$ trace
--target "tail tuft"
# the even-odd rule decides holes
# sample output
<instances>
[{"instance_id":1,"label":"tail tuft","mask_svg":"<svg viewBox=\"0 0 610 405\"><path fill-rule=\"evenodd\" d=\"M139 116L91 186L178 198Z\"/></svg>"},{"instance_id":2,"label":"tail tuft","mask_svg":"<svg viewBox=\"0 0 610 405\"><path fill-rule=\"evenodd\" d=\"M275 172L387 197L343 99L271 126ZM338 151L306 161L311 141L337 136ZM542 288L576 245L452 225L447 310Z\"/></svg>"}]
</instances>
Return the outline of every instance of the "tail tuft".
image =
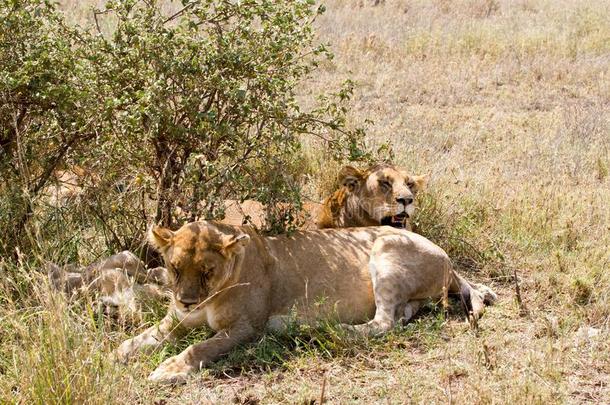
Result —
<instances>
[{"instance_id":1,"label":"tail tuft","mask_svg":"<svg viewBox=\"0 0 610 405\"><path fill-rule=\"evenodd\" d=\"M485 305L491 306L492 305L497 301L498 297L496 293L490 288L482 284L478 284L472 283L474 289L478 291L482 296L482 299Z\"/></svg>"},{"instance_id":2,"label":"tail tuft","mask_svg":"<svg viewBox=\"0 0 610 405\"><path fill-rule=\"evenodd\" d=\"M462 304L464 311L468 314L472 313L473 309L471 299L471 292L469 286L465 283L460 285L460 296Z\"/></svg>"},{"instance_id":3,"label":"tail tuft","mask_svg":"<svg viewBox=\"0 0 610 405\"><path fill-rule=\"evenodd\" d=\"M485 294L481 292L472 285L465 279L460 276L456 273L454 273L455 281L458 287L459 292L465 311L468 315L468 317L473 319L474 321L478 320L484 311L485 305ZM495 296L491 290L488 291ZM493 297L490 294L490 299Z\"/></svg>"}]
</instances>

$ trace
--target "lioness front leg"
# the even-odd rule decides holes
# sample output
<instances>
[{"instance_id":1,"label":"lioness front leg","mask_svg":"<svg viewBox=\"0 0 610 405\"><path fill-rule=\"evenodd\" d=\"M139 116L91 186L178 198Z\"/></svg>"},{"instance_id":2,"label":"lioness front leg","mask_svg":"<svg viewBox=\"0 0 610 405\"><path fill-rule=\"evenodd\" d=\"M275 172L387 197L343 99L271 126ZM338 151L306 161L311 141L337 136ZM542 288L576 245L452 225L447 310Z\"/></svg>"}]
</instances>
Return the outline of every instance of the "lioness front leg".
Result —
<instances>
[{"instance_id":1,"label":"lioness front leg","mask_svg":"<svg viewBox=\"0 0 610 405\"><path fill-rule=\"evenodd\" d=\"M169 311L167 315L163 318L159 324L151 327L139 335L123 342L116 351L116 356L118 361L125 363L135 354L142 351L149 352L158 348L166 342L172 342L180 338L186 332L185 328L176 325L176 318L173 311Z\"/></svg>"},{"instance_id":2,"label":"lioness front leg","mask_svg":"<svg viewBox=\"0 0 610 405\"><path fill-rule=\"evenodd\" d=\"M256 336L255 330L249 325L235 325L235 327L217 332L214 336L201 343L191 345L180 354L167 359L162 363L149 375L148 379L154 381L168 383L184 383L189 374L193 373L201 369L205 366L216 360L239 344L247 342Z\"/></svg>"}]
</instances>

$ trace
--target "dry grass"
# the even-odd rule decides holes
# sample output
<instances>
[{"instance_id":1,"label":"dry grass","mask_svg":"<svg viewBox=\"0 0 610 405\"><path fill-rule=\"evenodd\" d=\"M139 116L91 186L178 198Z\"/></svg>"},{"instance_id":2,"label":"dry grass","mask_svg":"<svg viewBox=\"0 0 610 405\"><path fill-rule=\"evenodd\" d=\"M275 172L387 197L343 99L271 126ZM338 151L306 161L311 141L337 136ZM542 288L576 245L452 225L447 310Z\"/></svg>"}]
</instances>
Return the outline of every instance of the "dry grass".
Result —
<instances>
[{"instance_id":1,"label":"dry grass","mask_svg":"<svg viewBox=\"0 0 610 405\"><path fill-rule=\"evenodd\" d=\"M112 402L164 400L171 403L318 403L324 381L324 399L330 403L426 402L511 403L605 402L610 398L610 49L610 1L479 0L387 1L373 8L372 1L338 0L327 3L327 12L318 22L321 40L331 42L336 55L303 90L304 96L316 89L334 87L348 76L358 82L352 118L357 124L372 118L368 133L371 144L391 141L397 161L413 172L431 174L431 188L419 216L420 229L452 253L471 278L492 284L502 296L498 305L487 312L476 334L455 314L444 321L437 310L428 310L417 322L378 341L354 343L355 350L347 350L327 332L317 344L298 346L295 335L287 338L292 344L265 341L264 351L246 347L225 362L196 376L187 386L171 390L150 385L141 378L154 367L154 361L128 368L116 368L108 358L111 348L131 331L96 323L95 317L69 306L23 278L31 270L12 269L24 295L1 291L0 334L0 402ZM517 307L511 274L518 273L526 312ZM75 20L88 18L83 2L69 9ZM49 394L49 388L69 390L71 395ZM327 341L335 345L328 353L322 349Z\"/></svg>"}]
</instances>

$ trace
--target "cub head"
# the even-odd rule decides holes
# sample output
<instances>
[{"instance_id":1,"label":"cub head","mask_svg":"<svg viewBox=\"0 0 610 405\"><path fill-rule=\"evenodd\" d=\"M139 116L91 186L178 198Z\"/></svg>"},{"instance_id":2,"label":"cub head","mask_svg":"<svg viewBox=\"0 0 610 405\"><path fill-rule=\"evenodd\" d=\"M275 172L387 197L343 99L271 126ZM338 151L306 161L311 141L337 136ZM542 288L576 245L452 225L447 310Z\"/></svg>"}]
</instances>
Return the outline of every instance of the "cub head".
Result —
<instances>
[{"instance_id":1,"label":"cub head","mask_svg":"<svg viewBox=\"0 0 610 405\"><path fill-rule=\"evenodd\" d=\"M358 210L380 225L389 225L397 227L405 227L405 222L415 213L415 197L418 192L423 189L426 183L426 176L415 176L409 175L404 171L387 164L378 164L366 170L360 170L350 166L346 166L340 171L339 178L340 183L345 189L349 197L355 198L358 203Z\"/></svg>"},{"instance_id":2,"label":"cub head","mask_svg":"<svg viewBox=\"0 0 610 405\"><path fill-rule=\"evenodd\" d=\"M177 309L183 312L193 311L202 307L208 298L228 285L232 281L238 279L245 250L244 247L249 243L250 237L239 230L230 226L203 221L186 224L175 232L159 226L153 226L149 232L149 242L162 254L169 272L170 284Z\"/></svg>"}]
</instances>

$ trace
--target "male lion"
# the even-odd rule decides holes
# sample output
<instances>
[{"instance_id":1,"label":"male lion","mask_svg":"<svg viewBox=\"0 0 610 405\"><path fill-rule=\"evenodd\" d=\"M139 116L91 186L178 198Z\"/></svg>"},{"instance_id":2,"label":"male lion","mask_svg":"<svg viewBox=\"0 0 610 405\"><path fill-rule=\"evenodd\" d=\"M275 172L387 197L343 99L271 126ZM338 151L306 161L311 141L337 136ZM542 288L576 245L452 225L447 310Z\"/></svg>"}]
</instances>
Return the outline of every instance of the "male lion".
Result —
<instances>
[{"instance_id":1,"label":"male lion","mask_svg":"<svg viewBox=\"0 0 610 405\"><path fill-rule=\"evenodd\" d=\"M410 218L415 210L415 196L425 186L426 180L425 176L411 176L391 165L385 164L377 164L365 170L360 170L347 165L340 172L338 177L341 185L333 194L325 199L317 215L316 224L318 228L334 228L388 225L411 230Z\"/></svg>"},{"instance_id":2,"label":"male lion","mask_svg":"<svg viewBox=\"0 0 610 405\"><path fill-rule=\"evenodd\" d=\"M357 227L387 225L411 230L410 219L415 211L415 197L426 185L426 176L410 175L390 164L378 164L362 170L349 166L342 168L338 175L339 188L320 203L306 201L303 205L303 229L313 229ZM240 202L236 200L225 200L225 217L221 222L232 225L243 225L248 222L256 228L264 228L266 207L257 201L247 200Z\"/></svg>"},{"instance_id":3,"label":"male lion","mask_svg":"<svg viewBox=\"0 0 610 405\"><path fill-rule=\"evenodd\" d=\"M216 332L212 338L190 346L181 353L164 361L148 378L155 381L183 382L187 376L214 361L239 344L260 336L265 326L276 329L293 309L304 322L331 316L346 324L359 324L353 329L365 333L382 333L391 329L399 316L410 319L425 299L439 297L446 291L460 294L472 317L478 318L484 309L484 302L492 303L496 295L486 287L475 287L452 270L450 259L442 249L420 235L405 230L388 227L379 227L301 231L274 237L261 237L248 227L237 227L209 221L188 223L175 232L156 226L149 233L150 242L160 251L172 276L172 301L165 319L138 336L123 342L116 352L117 359L124 362L141 349L155 349L170 341L174 341L188 329L206 324Z\"/></svg>"}]
</instances>

